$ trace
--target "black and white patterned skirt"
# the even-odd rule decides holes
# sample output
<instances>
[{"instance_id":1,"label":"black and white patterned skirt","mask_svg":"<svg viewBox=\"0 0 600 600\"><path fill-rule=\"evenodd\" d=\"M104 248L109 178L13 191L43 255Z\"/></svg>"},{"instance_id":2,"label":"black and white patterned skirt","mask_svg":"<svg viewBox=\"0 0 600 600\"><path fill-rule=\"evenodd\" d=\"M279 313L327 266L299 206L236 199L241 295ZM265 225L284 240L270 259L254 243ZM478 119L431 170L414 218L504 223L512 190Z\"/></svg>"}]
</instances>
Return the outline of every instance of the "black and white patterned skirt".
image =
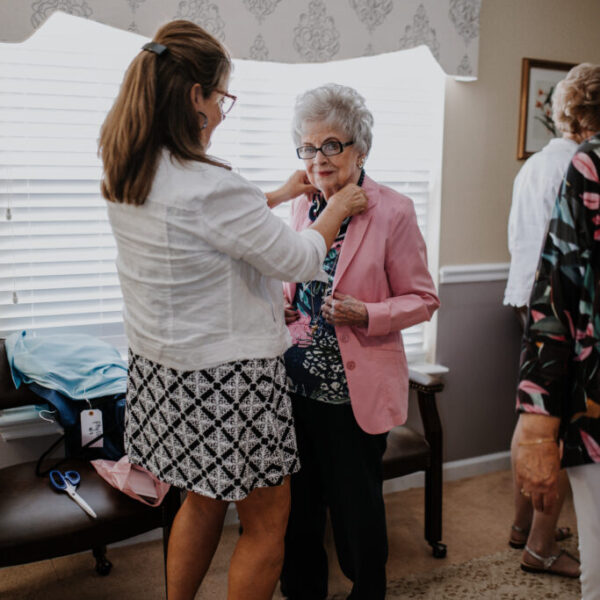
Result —
<instances>
[{"instance_id":1,"label":"black and white patterned skirt","mask_svg":"<svg viewBox=\"0 0 600 600\"><path fill-rule=\"evenodd\" d=\"M125 432L125 446L130 462L143 466L164 482L216 499L232 501L243 499L255 488L281 485L284 477L300 469L285 369L282 358L245 360L227 363L209 369L194 371L181 371L163 366L130 351Z\"/></svg>"}]
</instances>

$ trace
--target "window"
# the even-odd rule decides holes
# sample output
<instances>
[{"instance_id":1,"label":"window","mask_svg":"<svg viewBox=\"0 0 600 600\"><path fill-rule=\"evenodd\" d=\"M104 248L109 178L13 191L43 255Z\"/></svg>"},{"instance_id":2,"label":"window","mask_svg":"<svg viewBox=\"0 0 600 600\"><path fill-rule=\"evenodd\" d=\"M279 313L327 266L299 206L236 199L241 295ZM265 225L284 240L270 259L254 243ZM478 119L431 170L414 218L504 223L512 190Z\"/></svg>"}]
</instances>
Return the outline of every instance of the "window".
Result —
<instances>
[{"instance_id":1,"label":"window","mask_svg":"<svg viewBox=\"0 0 600 600\"><path fill-rule=\"evenodd\" d=\"M23 328L48 333L64 331L94 334L125 350L121 315L122 301L114 265L115 248L99 188L101 165L96 153L99 128L118 91L125 68L147 38L56 12L30 39L20 45L0 44L0 337ZM374 144L365 169L373 179L410 196L415 203L419 224L429 245L431 271L436 272L443 113L444 74L427 49L419 48L410 51L324 64L294 65L236 60L230 88L240 98L234 109L213 136L212 154L225 158L246 177L268 192L303 165L296 157L289 129L294 99L299 92L329 81L350 85L362 92L375 117ZM427 328L422 325L403 332L407 351L412 360L424 360L427 347ZM287 206L277 207L276 212L287 219Z\"/></svg>"},{"instance_id":2,"label":"window","mask_svg":"<svg viewBox=\"0 0 600 600\"><path fill-rule=\"evenodd\" d=\"M65 331L91 334L101 337L123 349L122 304L119 284L114 265L115 245L107 220L105 204L99 193L101 166L96 154L99 128L118 91L125 67L144 42L145 38L56 12L45 25L23 44L0 44L0 336L26 328L46 333Z\"/></svg>"}]
</instances>

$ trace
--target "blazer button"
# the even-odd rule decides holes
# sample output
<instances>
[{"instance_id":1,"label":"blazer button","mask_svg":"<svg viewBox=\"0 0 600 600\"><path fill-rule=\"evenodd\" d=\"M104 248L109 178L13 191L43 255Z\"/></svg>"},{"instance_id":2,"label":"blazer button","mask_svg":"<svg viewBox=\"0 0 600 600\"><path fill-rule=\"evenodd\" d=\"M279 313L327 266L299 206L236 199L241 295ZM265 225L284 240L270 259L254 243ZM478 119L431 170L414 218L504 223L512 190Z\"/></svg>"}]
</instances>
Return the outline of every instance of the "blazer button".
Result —
<instances>
[{"instance_id":1,"label":"blazer button","mask_svg":"<svg viewBox=\"0 0 600 600\"><path fill-rule=\"evenodd\" d=\"M350 360L351 361L348 361L347 365L346 365L349 370L351 370L355 369L356 365L354 361Z\"/></svg>"},{"instance_id":2,"label":"blazer button","mask_svg":"<svg viewBox=\"0 0 600 600\"><path fill-rule=\"evenodd\" d=\"M340 337L340 341L344 342L345 343L349 341L349 336L347 333L343 333Z\"/></svg>"}]
</instances>

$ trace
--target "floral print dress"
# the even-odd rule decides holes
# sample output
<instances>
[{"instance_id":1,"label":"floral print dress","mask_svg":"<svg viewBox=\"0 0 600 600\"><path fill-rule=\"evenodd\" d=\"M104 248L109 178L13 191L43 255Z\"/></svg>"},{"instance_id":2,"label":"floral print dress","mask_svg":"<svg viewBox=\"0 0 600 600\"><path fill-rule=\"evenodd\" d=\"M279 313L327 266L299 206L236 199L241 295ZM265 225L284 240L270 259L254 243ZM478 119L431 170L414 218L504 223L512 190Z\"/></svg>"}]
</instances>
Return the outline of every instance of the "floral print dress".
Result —
<instances>
[{"instance_id":1,"label":"floral print dress","mask_svg":"<svg viewBox=\"0 0 600 600\"><path fill-rule=\"evenodd\" d=\"M531 294L527 328L523 340L517 402L518 411L548 415L561 418L560 435L564 442L563 467L600 462L600 133L581 145L572 160L558 195L540 260L535 283Z\"/></svg>"}]
</instances>

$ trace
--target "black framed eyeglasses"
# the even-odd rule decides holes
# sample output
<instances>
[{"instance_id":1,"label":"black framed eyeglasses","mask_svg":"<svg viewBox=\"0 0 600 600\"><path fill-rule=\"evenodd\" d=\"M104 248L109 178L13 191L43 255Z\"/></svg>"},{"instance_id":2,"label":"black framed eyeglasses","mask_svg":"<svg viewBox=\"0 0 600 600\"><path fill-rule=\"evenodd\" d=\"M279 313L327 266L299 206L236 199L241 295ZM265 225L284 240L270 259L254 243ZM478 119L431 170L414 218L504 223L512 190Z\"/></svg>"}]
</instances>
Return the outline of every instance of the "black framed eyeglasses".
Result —
<instances>
[{"instance_id":1,"label":"black framed eyeglasses","mask_svg":"<svg viewBox=\"0 0 600 600\"><path fill-rule=\"evenodd\" d=\"M235 104L237 100L237 96L234 95L222 90L214 88L216 92L222 95L221 99L218 101L220 106L221 114L225 115L229 113Z\"/></svg>"},{"instance_id":2,"label":"black framed eyeglasses","mask_svg":"<svg viewBox=\"0 0 600 600\"><path fill-rule=\"evenodd\" d=\"M324 156L334 156L342 153L346 147L352 145L354 141L350 141L345 143L335 140L325 142L321 147L316 147L309 145L301 146L295 149L299 159L313 159L317 154L320 150Z\"/></svg>"}]
</instances>

